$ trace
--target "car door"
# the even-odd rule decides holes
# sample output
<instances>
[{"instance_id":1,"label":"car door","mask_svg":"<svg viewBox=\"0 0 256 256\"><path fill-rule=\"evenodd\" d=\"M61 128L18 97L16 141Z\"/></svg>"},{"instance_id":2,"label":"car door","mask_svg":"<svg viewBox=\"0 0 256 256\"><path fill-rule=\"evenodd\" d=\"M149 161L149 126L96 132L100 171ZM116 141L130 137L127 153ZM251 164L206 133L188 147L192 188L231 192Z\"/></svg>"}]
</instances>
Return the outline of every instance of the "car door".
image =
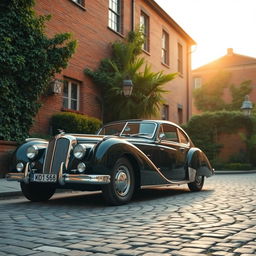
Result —
<instances>
[{"instance_id":1,"label":"car door","mask_svg":"<svg viewBox=\"0 0 256 256\"><path fill-rule=\"evenodd\" d=\"M170 124L162 124L159 131L159 140L158 163L161 171L164 176L171 180L186 180L186 174L187 174L185 165L186 159L186 155L189 148L188 144L185 143L186 139L185 135L179 128L174 125ZM184 143L181 143L181 139L182 141Z\"/></svg>"}]
</instances>

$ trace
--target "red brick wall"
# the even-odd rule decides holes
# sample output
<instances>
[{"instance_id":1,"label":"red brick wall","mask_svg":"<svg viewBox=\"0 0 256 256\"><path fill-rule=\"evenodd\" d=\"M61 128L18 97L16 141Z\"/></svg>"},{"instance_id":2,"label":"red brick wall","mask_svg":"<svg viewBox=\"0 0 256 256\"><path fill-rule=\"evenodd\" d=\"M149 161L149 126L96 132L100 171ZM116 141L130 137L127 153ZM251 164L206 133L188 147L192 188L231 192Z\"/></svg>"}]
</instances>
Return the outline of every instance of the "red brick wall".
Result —
<instances>
[{"instance_id":1,"label":"red brick wall","mask_svg":"<svg viewBox=\"0 0 256 256\"><path fill-rule=\"evenodd\" d=\"M150 50L149 54L145 53L143 55L152 65L152 69L156 72L161 70L165 73L176 73L178 69L177 63L178 57L177 44L180 43L183 47L183 76L177 76L175 80L168 82L165 86L165 90L169 91L164 96L166 102L169 106L169 120L174 122L179 123L178 110L177 108L179 104L183 106L183 122L187 121L191 114L191 80L190 73L191 75L190 56L190 47L185 39L181 37L173 27L162 17L158 15L156 11L147 4L147 1L139 0L136 3L136 11L135 20L137 25L139 22L141 10L149 16L150 24ZM169 35L169 66L161 64L161 48L162 40L161 42L163 28ZM187 91L189 88L189 95L187 95ZM161 114L157 117L161 119Z\"/></svg>"},{"instance_id":2,"label":"red brick wall","mask_svg":"<svg viewBox=\"0 0 256 256\"><path fill-rule=\"evenodd\" d=\"M47 32L50 37L56 33L71 32L73 36L78 42L78 46L75 53L69 62L68 68L59 75L56 76L61 79L65 77L73 79L80 82L80 107L79 111L85 114L99 118L101 117L101 112L100 105L96 99L96 97L99 93L95 86L84 74L84 68L94 69L98 66L101 59L108 56L110 52L110 42L123 38L107 28L108 20L108 1L85 1L85 6L86 10L82 9L70 0L41 0L36 2L35 10L39 14L51 14L52 18L47 24ZM31 131L33 133L47 133L49 130L49 118L55 113L61 110L62 106L62 95L56 95L41 99L43 104L38 114L35 119L35 123ZM125 28L125 32L130 29L129 24ZM127 4L128 1L123 1Z\"/></svg>"},{"instance_id":3,"label":"red brick wall","mask_svg":"<svg viewBox=\"0 0 256 256\"><path fill-rule=\"evenodd\" d=\"M116 40L122 40L123 36L116 33L108 28L108 0L103 0L85 1L85 9L82 9L70 0L37 0L35 9L38 14L52 14L52 19L47 24L47 32L50 37L56 33L71 32L73 36L78 42L78 46L76 52L69 62L68 68L56 77L62 79L66 77L80 82L80 107L79 111L90 116L101 118L101 107L96 98L99 93L97 88L83 72L85 68L93 69L97 68L101 59L107 57L110 53L110 43ZM183 120L188 119L187 110L187 104L188 100L187 96L188 78L186 71L186 63L190 63L186 58L189 49L185 40L152 8L144 0L135 0L135 24L139 25L139 18L141 9L146 10L150 16L150 47L151 49L149 54L144 53L143 55L153 66L153 71L158 71L162 70L167 73L172 73L177 72L177 42L182 43L184 50L184 77L180 76L174 81L167 84L166 88L169 92L165 97L170 106L170 120L178 123L177 104L182 104L183 108ZM30 131L34 133L47 133L49 130L49 118L55 113L61 110L62 106L62 99L61 95L54 95L42 99L43 105L35 119L34 127ZM167 67L161 64L161 40L163 27L167 30L170 35L170 66ZM132 0L123 0L123 34L125 37L132 28L131 13Z\"/></svg>"}]
</instances>

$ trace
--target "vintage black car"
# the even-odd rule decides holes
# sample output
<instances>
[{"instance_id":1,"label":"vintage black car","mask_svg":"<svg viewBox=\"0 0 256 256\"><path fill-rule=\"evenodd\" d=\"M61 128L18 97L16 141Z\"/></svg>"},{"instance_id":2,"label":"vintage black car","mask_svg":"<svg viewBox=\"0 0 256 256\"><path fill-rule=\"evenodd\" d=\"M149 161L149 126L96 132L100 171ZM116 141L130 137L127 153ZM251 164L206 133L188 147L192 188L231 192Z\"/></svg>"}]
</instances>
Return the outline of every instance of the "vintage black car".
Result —
<instances>
[{"instance_id":1,"label":"vintage black car","mask_svg":"<svg viewBox=\"0 0 256 256\"><path fill-rule=\"evenodd\" d=\"M104 197L109 204L120 205L128 202L136 191L145 186L162 185L173 185L188 184L190 191L200 191L203 186L205 177L213 176L214 171L204 153L199 149L195 147L189 137L180 127L173 123L161 120L128 120L109 123L102 127L96 135L80 134L66 134L62 132L49 141L33 138L27 139L25 143L18 147L14 154L11 172L7 174L7 180L15 180L20 182L22 192L30 201L41 201L48 200L54 193L57 188L61 188L86 191L102 190Z\"/></svg>"}]
</instances>

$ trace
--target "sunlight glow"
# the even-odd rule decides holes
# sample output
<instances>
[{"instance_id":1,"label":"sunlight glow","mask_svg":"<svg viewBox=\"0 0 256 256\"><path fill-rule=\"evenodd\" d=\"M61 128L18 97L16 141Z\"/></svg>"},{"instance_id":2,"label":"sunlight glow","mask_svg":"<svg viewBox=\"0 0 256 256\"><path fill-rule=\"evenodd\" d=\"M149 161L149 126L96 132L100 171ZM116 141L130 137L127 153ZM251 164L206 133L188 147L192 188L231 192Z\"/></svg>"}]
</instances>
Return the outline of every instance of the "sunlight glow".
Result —
<instances>
[{"instance_id":1,"label":"sunlight glow","mask_svg":"<svg viewBox=\"0 0 256 256\"><path fill-rule=\"evenodd\" d=\"M256 34L254 30L254 27L256 23L256 17L255 13L256 9L256 0L154 0L193 38L197 43L196 49L192 54L192 68L196 68L212 61L225 55L228 48L233 48L235 53L252 57L256 57Z\"/></svg>"}]
</instances>

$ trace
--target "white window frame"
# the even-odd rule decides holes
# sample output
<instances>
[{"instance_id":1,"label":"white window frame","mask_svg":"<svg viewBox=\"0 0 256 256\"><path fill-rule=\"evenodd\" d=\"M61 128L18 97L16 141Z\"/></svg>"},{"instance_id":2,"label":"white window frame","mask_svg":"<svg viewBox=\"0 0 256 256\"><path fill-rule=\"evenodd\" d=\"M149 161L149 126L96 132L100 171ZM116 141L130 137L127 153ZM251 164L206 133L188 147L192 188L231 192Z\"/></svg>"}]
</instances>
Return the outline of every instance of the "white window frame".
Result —
<instances>
[{"instance_id":1,"label":"white window frame","mask_svg":"<svg viewBox=\"0 0 256 256\"><path fill-rule=\"evenodd\" d=\"M142 49L147 52L150 52L150 23L149 16L143 11L141 11L140 16L140 28L142 29L144 40L145 40L142 46Z\"/></svg>"},{"instance_id":2,"label":"white window frame","mask_svg":"<svg viewBox=\"0 0 256 256\"><path fill-rule=\"evenodd\" d=\"M178 47L178 59L177 63L178 67L177 66L178 71L180 74L181 76L183 73L183 46L182 44L178 42L177 49Z\"/></svg>"},{"instance_id":3,"label":"white window frame","mask_svg":"<svg viewBox=\"0 0 256 256\"><path fill-rule=\"evenodd\" d=\"M65 109L64 103L64 99L67 99L68 101L68 105L67 109L76 110L77 112L80 108L80 84L79 82L66 79L65 79L64 83L66 82L68 85L68 94L67 98L63 93L63 106ZM71 96L72 84L76 84L77 86L77 99L71 98ZM72 105L71 104L72 100L76 100L77 102L77 108L75 109L71 108ZM63 92L64 94L64 90L63 88Z\"/></svg>"},{"instance_id":4,"label":"white window frame","mask_svg":"<svg viewBox=\"0 0 256 256\"><path fill-rule=\"evenodd\" d=\"M113 0L109 0L109 4L108 19L108 27L118 33L122 33L122 2L121 0L117 0L117 2L118 10L116 11L112 8ZM113 18L114 16L116 19L116 23L115 20Z\"/></svg>"},{"instance_id":5,"label":"white window frame","mask_svg":"<svg viewBox=\"0 0 256 256\"><path fill-rule=\"evenodd\" d=\"M162 63L167 64L165 65L169 65L169 33L164 30L162 32Z\"/></svg>"},{"instance_id":6,"label":"white window frame","mask_svg":"<svg viewBox=\"0 0 256 256\"><path fill-rule=\"evenodd\" d=\"M83 7L84 7L84 4L85 0L72 0L73 2Z\"/></svg>"},{"instance_id":7,"label":"white window frame","mask_svg":"<svg viewBox=\"0 0 256 256\"><path fill-rule=\"evenodd\" d=\"M195 77L194 80L194 89L197 89L202 87L202 78L200 77Z\"/></svg>"}]
</instances>

